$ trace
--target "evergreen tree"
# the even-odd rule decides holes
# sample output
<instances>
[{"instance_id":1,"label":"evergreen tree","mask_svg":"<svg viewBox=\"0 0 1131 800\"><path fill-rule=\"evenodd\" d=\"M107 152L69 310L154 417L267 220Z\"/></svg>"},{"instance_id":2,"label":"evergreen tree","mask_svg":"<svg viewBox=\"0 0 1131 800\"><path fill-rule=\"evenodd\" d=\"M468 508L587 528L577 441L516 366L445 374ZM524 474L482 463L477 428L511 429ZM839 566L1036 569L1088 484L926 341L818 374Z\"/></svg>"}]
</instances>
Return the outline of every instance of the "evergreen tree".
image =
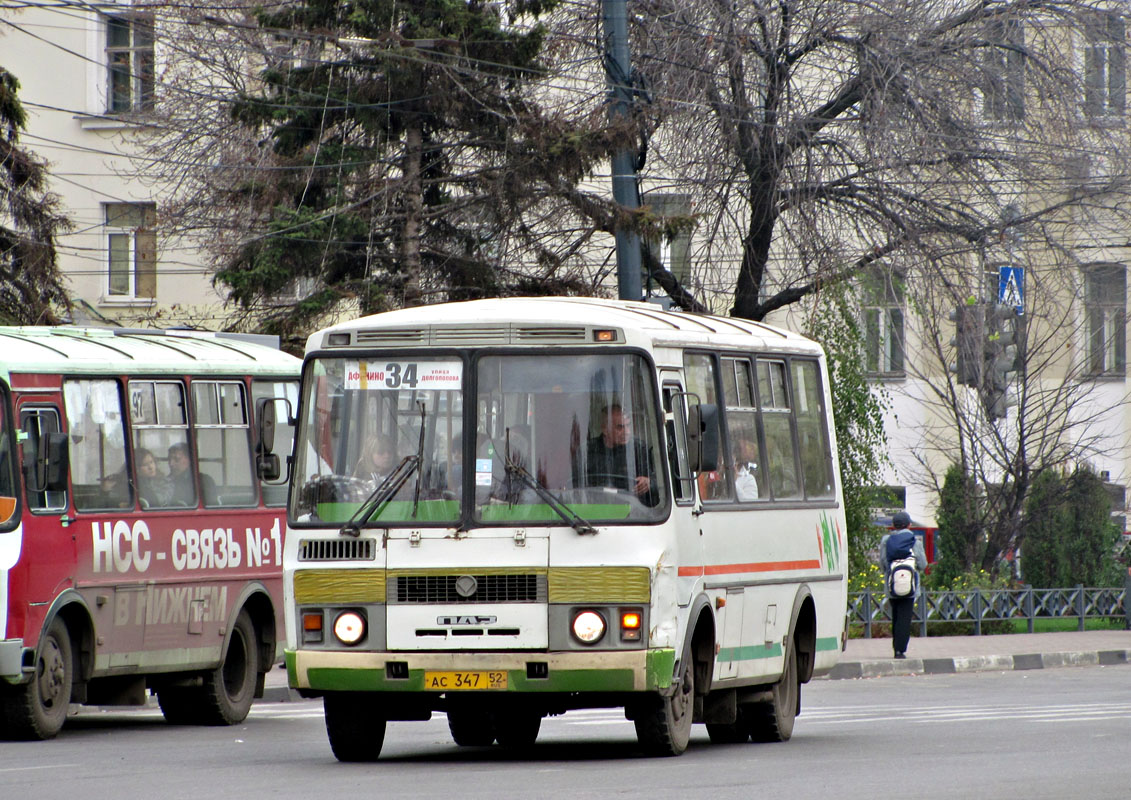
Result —
<instances>
[{"instance_id":1,"label":"evergreen tree","mask_svg":"<svg viewBox=\"0 0 1131 800\"><path fill-rule=\"evenodd\" d=\"M589 293L591 289L557 268L555 253L541 248L526 215L544 215L555 194L576 184L612 147L609 130L585 131L542 109L531 97L530 85L540 77L544 28L531 22L554 6L556 0L512 0L503 4L466 0L366 0L349 4L328 0L307 0L261 13L262 26L325 42L318 56L298 66L288 63L263 72L264 92L244 95L234 106L235 119L272 145L277 170L270 174L260 170L230 188L230 205L249 205L265 220L265 234L249 239L217 275L236 301L248 306L305 278L310 289L274 323L282 332L316 318L345 297L356 299L362 313L441 300L503 295ZM506 269L504 255L513 238L523 239L530 269ZM569 228L561 216L552 222Z\"/></svg>"},{"instance_id":2,"label":"evergreen tree","mask_svg":"<svg viewBox=\"0 0 1131 800\"><path fill-rule=\"evenodd\" d=\"M45 164L19 146L19 134L26 126L26 114L18 98L19 81L11 73L0 67L0 322L7 324L56 324L71 307L56 260L55 236L69 227L69 221L60 213L58 198L46 190L47 170Z\"/></svg>"},{"instance_id":3,"label":"evergreen tree","mask_svg":"<svg viewBox=\"0 0 1131 800\"><path fill-rule=\"evenodd\" d=\"M1100 478L1087 467L1079 467L1066 478L1053 471L1042 473L1035 481L1026 503L1026 533L1022 546L1022 574L1028 584L1043 588L1071 587L1079 584L1090 586L1113 586L1120 576L1113 552L1120 534L1111 517L1111 501Z\"/></svg>"},{"instance_id":4,"label":"evergreen tree","mask_svg":"<svg viewBox=\"0 0 1131 800\"><path fill-rule=\"evenodd\" d=\"M1036 478L1026 500L1025 511L1025 535L1021 545L1021 570L1023 581L1040 589L1065 585L1061 572L1060 545L1069 535L1069 524L1065 517L1065 480L1056 470L1046 470Z\"/></svg>"},{"instance_id":5,"label":"evergreen tree","mask_svg":"<svg viewBox=\"0 0 1131 800\"><path fill-rule=\"evenodd\" d=\"M982 559L981 530L978 522L976 485L959 464L953 464L946 472L942 489L937 517L938 535L935 541L936 562L929 577L932 585L940 587L948 586L959 576L968 571Z\"/></svg>"},{"instance_id":6,"label":"evergreen tree","mask_svg":"<svg viewBox=\"0 0 1131 800\"><path fill-rule=\"evenodd\" d=\"M1104 487L1103 481L1090 469L1082 467L1074 471L1067 481L1065 499L1070 526L1062 547L1062 574L1065 580L1061 585L1105 586L1110 584L1114 575L1114 550L1120 533L1111 516L1111 499Z\"/></svg>"}]
</instances>

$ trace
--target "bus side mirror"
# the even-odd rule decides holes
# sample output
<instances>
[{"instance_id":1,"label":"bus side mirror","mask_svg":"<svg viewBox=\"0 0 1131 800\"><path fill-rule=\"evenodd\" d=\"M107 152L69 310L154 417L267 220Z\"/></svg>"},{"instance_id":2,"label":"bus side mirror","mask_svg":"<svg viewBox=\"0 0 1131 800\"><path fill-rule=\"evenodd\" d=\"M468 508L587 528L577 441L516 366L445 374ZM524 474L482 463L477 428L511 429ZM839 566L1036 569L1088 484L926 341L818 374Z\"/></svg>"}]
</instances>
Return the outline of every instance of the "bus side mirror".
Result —
<instances>
[{"instance_id":1,"label":"bus side mirror","mask_svg":"<svg viewBox=\"0 0 1131 800\"><path fill-rule=\"evenodd\" d=\"M67 487L66 479L69 466L69 456L68 435L64 432L50 432L41 434L38 438L36 449L32 455L28 477L31 490L36 492L53 491L64 491Z\"/></svg>"},{"instance_id":2,"label":"bus side mirror","mask_svg":"<svg viewBox=\"0 0 1131 800\"><path fill-rule=\"evenodd\" d=\"M274 452L277 417L277 403L283 403L287 420L291 421L289 400L282 398L260 398L255 405L258 437L255 460L257 475L260 480L267 483L280 482L283 475L280 458Z\"/></svg>"},{"instance_id":3,"label":"bus side mirror","mask_svg":"<svg viewBox=\"0 0 1131 800\"><path fill-rule=\"evenodd\" d=\"M701 404L690 405L688 424L688 441L689 465L692 472L712 471L718 469L719 447L718 407L714 404Z\"/></svg>"},{"instance_id":4,"label":"bus side mirror","mask_svg":"<svg viewBox=\"0 0 1131 800\"><path fill-rule=\"evenodd\" d=\"M260 398L256 404L256 417L258 421L258 438L260 450L264 453L270 453L274 448L274 442L276 422L276 412L273 398Z\"/></svg>"}]
</instances>

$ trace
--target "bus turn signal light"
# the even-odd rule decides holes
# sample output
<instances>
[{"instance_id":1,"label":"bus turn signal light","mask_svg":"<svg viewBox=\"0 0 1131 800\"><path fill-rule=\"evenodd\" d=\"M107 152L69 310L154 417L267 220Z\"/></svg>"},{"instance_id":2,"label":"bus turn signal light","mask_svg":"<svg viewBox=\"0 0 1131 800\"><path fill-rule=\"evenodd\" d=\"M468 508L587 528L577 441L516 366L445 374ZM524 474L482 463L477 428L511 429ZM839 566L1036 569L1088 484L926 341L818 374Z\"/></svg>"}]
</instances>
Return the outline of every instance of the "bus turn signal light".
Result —
<instances>
[{"instance_id":1,"label":"bus turn signal light","mask_svg":"<svg viewBox=\"0 0 1131 800\"><path fill-rule=\"evenodd\" d=\"M306 644L323 642L323 616L321 612L307 612L302 614L302 625L303 629L302 640Z\"/></svg>"},{"instance_id":2,"label":"bus turn signal light","mask_svg":"<svg viewBox=\"0 0 1131 800\"><path fill-rule=\"evenodd\" d=\"M621 612L620 616L621 620L621 635L622 641L637 641L641 639L642 616L641 611L635 610L626 610Z\"/></svg>"}]
</instances>

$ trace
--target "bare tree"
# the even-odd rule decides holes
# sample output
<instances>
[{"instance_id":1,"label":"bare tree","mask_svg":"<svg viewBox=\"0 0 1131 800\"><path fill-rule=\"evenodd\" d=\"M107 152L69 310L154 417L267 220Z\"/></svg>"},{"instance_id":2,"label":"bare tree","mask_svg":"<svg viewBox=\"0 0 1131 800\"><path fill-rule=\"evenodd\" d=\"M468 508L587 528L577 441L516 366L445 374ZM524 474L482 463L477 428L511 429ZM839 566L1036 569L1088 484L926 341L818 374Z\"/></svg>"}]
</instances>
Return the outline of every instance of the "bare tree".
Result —
<instances>
[{"instance_id":1,"label":"bare tree","mask_svg":"<svg viewBox=\"0 0 1131 800\"><path fill-rule=\"evenodd\" d=\"M1127 143L1122 126L1108 124L1123 114L1122 54L1127 44L1121 19L1100 3L1016 0L1002 2L791 0L774 4L639 0L634 59L651 94L648 178L692 192L699 220L694 281L717 308L728 294L733 314L754 319L804 305L830 283L876 276L900 287L913 326L905 372L922 386L925 424L915 452L925 468L918 479L933 482L952 459L977 476L983 489L988 564L1019 539L1024 495L1040 470L1112 451L1110 398L1091 381L1096 366L1084 355L1097 333L1083 314L1089 262L1125 262L1130 205ZM1003 419L983 369L974 388L956 382L946 367L955 360L949 312L968 302L996 301L996 271L1002 263L1025 268L1025 336L1017 387L1019 405Z\"/></svg>"}]
</instances>

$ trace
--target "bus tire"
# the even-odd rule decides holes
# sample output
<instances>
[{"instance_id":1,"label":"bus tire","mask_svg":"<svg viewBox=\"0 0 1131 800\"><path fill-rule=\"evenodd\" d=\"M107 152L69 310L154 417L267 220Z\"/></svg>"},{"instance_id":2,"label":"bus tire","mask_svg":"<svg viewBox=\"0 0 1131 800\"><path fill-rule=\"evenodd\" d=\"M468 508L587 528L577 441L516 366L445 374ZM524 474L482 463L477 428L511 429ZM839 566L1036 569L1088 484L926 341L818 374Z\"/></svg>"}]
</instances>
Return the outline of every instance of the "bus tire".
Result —
<instances>
[{"instance_id":1,"label":"bus tire","mask_svg":"<svg viewBox=\"0 0 1131 800\"><path fill-rule=\"evenodd\" d=\"M219 666L203 675L201 686L186 687L180 686L163 687L157 690L158 703L167 723L180 725L204 725L219 726L237 724L246 718L254 698L259 668L258 644L254 626L246 610L241 610L234 625L223 660Z\"/></svg>"},{"instance_id":2,"label":"bus tire","mask_svg":"<svg viewBox=\"0 0 1131 800\"><path fill-rule=\"evenodd\" d=\"M241 610L233 627L222 663L214 670L205 675L199 724L214 725L229 725L241 722L247 717L254 698L259 667L258 644L255 628L247 611Z\"/></svg>"},{"instance_id":3,"label":"bus tire","mask_svg":"<svg viewBox=\"0 0 1131 800\"><path fill-rule=\"evenodd\" d=\"M688 746L693 716L695 691L694 664L690 658L684 658L675 689L671 696L657 696L654 701L634 712L634 719L638 740L646 754L656 756L674 756L682 754Z\"/></svg>"},{"instance_id":4,"label":"bus tire","mask_svg":"<svg viewBox=\"0 0 1131 800\"><path fill-rule=\"evenodd\" d=\"M386 730L386 722L374 697L367 693L335 692L324 695L324 716L327 733L332 752L339 761L352 763L376 761L380 755Z\"/></svg>"},{"instance_id":5,"label":"bus tire","mask_svg":"<svg viewBox=\"0 0 1131 800\"><path fill-rule=\"evenodd\" d=\"M769 700L744 706L743 718L749 720L749 730L752 740L756 742L784 742L791 738L795 721L800 705L800 688L798 658L792 635L788 640L784 661L782 677L771 687Z\"/></svg>"},{"instance_id":6,"label":"bus tire","mask_svg":"<svg viewBox=\"0 0 1131 800\"><path fill-rule=\"evenodd\" d=\"M0 726L5 738L24 740L43 740L55 737L64 724L69 706L74 677L74 664L72 646L68 630L62 619L55 617L37 647L34 678L29 682L21 685L6 687L1 700L5 726Z\"/></svg>"},{"instance_id":7,"label":"bus tire","mask_svg":"<svg viewBox=\"0 0 1131 800\"><path fill-rule=\"evenodd\" d=\"M539 712L519 709L512 709L500 713L496 720L495 729L495 735L500 746L513 750L525 750L531 748L535 744L540 728L542 716Z\"/></svg>"},{"instance_id":8,"label":"bus tire","mask_svg":"<svg viewBox=\"0 0 1131 800\"><path fill-rule=\"evenodd\" d=\"M707 723L706 727L710 740L713 744L738 744L747 742L750 737L750 727L743 715L743 710L741 706L737 711L736 721L732 723Z\"/></svg>"},{"instance_id":9,"label":"bus tire","mask_svg":"<svg viewBox=\"0 0 1131 800\"><path fill-rule=\"evenodd\" d=\"M494 719L489 711L472 706L462 704L450 706L447 710L447 715L449 730L456 745L463 747L481 747L493 745L496 737Z\"/></svg>"}]
</instances>

